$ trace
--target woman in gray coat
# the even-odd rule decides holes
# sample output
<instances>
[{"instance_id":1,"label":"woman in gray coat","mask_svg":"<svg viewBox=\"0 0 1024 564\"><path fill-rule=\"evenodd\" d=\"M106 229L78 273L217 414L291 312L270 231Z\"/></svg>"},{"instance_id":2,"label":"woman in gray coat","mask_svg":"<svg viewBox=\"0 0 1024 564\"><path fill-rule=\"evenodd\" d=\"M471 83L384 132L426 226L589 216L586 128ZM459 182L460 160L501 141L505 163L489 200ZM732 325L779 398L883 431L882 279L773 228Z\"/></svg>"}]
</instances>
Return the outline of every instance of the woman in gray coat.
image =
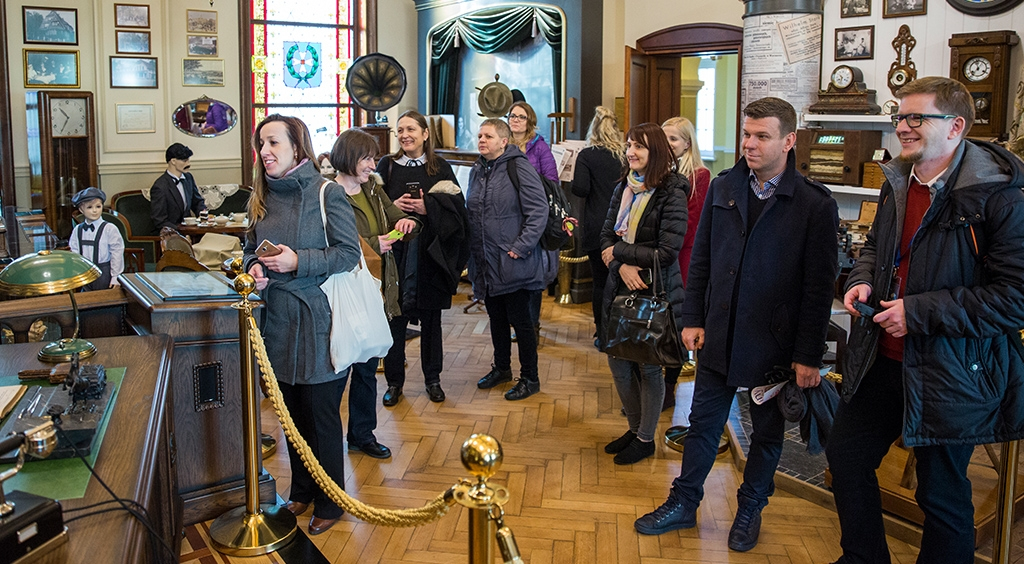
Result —
<instances>
[{"instance_id":1,"label":"woman in gray coat","mask_svg":"<svg viewBox=\"0 0 1024 564\"><path fill-rule=\"evenodd\" d=\"M333 273L351 270L359 262L360 250L354 215L342 188L332 182L325 188L326 228L321 217L319 193L323 182L307 128L300 119L273 114L262 121L253 133L252 148L260 154L254 166L253 191L248 207L251 224L246 236L243 261L266 305L264 330L267 353L279 382L284 401L299 431L336 484L344 488L343 430L339 411L346 373L336 374L330 359L331 308L320 285ZM293 447L289 451L292 480L287 509L298 516L314 503L308 530L312 536L328 530L340 517L343 511L318 487ZM282 251L274 256L257 257L254 250L266 238Z\"/></svg>"}]
</instances>

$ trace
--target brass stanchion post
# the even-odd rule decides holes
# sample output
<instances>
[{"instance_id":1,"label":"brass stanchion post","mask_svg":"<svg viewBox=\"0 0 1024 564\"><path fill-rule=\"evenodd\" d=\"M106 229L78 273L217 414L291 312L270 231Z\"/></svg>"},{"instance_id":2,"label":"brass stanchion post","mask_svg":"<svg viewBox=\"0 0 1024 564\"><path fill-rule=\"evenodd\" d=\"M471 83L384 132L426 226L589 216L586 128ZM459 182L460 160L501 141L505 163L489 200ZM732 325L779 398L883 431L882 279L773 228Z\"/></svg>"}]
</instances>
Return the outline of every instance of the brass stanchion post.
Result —
<instances>
[{"instance_id":1,"label":"brass stanchion post","mask_svg":"<svg viewBox=\"0 0 1024 564\"><path fill-rule=\"evenodd\" d=\"M273 504L260 504L258 482L261 462L260 431L257 427L258 418L255 375L252 349L249 337L249 328L253 307L248 297L255 291L255 279L247 274L240 274L235 278L234 289L242 295L242 301L232 305L239 313L240 360L243 401L243 425L245 488L246 505L232 509L220 516L211 524L210 535L214 548L225 554L240 556L253 556L273 552L291 540L297 529L295 516L284 508Z\"/></svg>"},{"instance_id":2,"label":"brass stanchion post","mask_svg":"<svg viewBox=\"0 0 1024 564\"><path fill-rule=\"evenodd\" d=\"M483 434L473 434L462 446L461 457L464 467L477 478L476 482L464 479L453 487L455 501L470 509L469 530L469 564L492 564L494 560L495 539L500 543L504 562L522 563L511 531L501 523L501 517L503 513L501 508L509 499L509 492L504 486L489 484L487 480L496 473L500 467L503 455L500 444L493 437Z\"/></svg>"},{"instance_id":3,"label":"brass stanchion post","mask_svg":"<svg viewBox=\"0 0 1024 564\"><path fill-rule=\"evenodd\" d=\"M1011 531L1013 523L1016 483L1018 471L1019 441L1002 442L1000 462L998 489L999 506L996 516L996 528L993 546L993 556L992 563L997 564L1009 564L1012 544Z\"/></svg>"}]
</instances>

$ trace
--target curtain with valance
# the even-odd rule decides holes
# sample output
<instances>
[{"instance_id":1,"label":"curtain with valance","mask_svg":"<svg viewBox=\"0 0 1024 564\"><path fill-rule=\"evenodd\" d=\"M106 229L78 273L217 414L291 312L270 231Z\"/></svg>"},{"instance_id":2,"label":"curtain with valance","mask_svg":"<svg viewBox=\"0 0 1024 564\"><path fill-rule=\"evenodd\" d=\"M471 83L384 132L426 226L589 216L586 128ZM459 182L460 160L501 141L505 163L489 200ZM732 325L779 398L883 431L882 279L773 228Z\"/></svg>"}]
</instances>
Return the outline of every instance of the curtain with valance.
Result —
<instances>
[{"instance_id":1,"label":"curtain with valance","mask_svg":"<svg viewBox=\"0 0 1024 564\"><path fill-rule=\"evenodd\" d=\"M496 8L486 8L456 17L443 23L435 29L431 38L431 114L456 114L458 107L459 52L464 46L486 54L512 49L527 39L541 33L545 41L552 49L552 70L555 106L555 111L561 111L562 51L563 24L561 13L556 8L539 6L508 6Z\"/></svg>"}]
</instances>

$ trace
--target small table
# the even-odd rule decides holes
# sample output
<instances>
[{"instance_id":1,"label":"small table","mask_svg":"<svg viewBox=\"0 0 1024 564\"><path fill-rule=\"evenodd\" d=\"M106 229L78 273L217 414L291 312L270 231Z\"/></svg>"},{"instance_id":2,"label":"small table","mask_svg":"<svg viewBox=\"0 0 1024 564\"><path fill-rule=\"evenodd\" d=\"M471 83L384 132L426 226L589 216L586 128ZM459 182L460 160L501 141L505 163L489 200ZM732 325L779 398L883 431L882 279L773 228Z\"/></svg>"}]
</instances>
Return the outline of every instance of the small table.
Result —
<instances>
[{"instance_id":1,"label":"small table","mask_svg":"<svg viewBox=\"0 0 1024 564\"><path fill-rule=\"evenodd\" d=\"M200 237L208 233L214 233L236 235L243 239L245 233L248 228L248 222L229 222L225 224L220 224L213 222L207 222L194 225L180 224L177 229L183 235Z\"/></svg>"}]
</instances>

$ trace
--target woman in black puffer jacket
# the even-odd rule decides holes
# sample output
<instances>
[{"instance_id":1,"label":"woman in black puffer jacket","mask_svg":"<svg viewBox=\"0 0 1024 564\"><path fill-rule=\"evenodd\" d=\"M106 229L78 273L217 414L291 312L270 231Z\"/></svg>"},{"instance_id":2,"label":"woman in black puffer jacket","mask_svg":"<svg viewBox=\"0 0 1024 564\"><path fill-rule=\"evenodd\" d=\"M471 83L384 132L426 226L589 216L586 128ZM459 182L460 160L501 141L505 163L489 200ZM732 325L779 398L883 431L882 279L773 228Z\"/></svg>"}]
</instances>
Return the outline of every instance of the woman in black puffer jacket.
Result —
<instances>
[{"instance_id":1,"label":"woman in black puffer jacket","mask_svg":"<svg viewBox=\"0 0 1024 564\"><path fill-rule=\"evenodd\" d=\"M606 319L611 300L617 295L635 292L648 293L652 291L643 280L657 267L661 270L651 276L667 291L678 328L682 312L683 288L678 259L687 227L688 180L672 171L673 155L665 135L657 125L645 122L628 131L626 155L630 171L615 190L601 235L602 257L609 269L603 304ZM661 366L641 364L609 356L609 364L629 425L629 431L605 447L606 453L615 454L615 464L632 464L653 454L655 432L665 393Z\"/></svg>"}]
</instances>

